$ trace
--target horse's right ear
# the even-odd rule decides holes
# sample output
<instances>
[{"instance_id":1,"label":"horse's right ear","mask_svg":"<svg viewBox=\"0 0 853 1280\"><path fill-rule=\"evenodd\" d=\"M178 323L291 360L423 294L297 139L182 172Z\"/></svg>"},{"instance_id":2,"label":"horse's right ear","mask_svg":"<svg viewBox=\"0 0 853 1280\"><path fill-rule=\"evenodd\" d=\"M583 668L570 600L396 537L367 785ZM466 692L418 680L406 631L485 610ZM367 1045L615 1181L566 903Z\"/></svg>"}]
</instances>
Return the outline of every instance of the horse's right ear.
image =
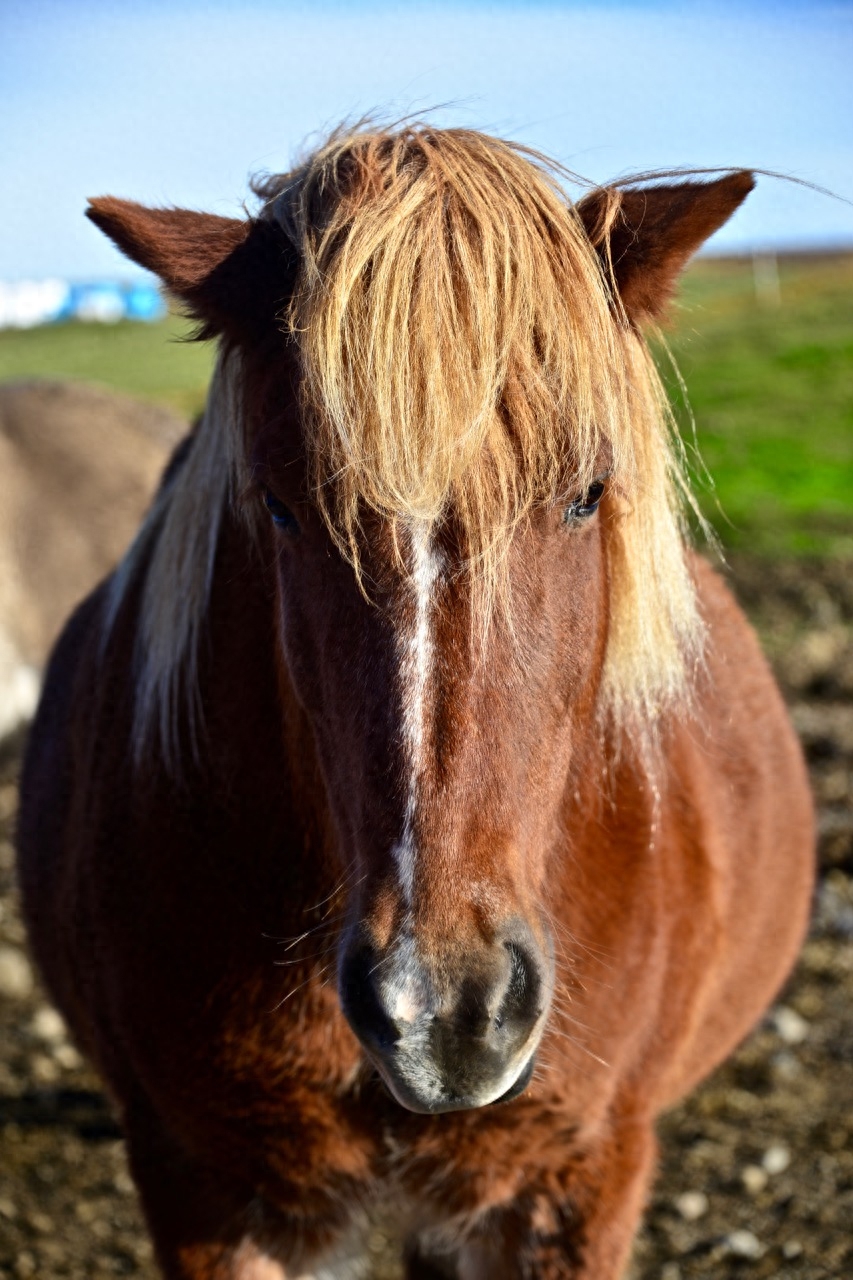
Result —
<instances>
[{"instance_id":1,"label":"horse's right ear","mask_svg":"<svg viewBox=\"0 0 853 1280\"><path fill-rule=\"evenodd\" d=\"M90 201L86 214L131 260L157 274L170 292L188 306L190 315L199 321L203 338L221 334L237 342L257 339L274 322L292 291L296 271L295 254L276 225L249 219L234 219L177 208L151 208L113 197L99 197Z\"/></svg>"}]
</instances>

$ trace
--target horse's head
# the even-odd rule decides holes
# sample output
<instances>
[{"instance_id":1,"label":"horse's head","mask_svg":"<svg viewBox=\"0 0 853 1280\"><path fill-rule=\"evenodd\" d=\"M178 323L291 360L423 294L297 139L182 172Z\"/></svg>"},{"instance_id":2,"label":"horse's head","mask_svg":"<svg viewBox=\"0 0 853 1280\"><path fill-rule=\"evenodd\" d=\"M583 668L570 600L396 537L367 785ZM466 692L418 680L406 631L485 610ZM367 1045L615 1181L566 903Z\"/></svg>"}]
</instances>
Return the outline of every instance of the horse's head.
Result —
<instances>
[{"instance_id":1,"label":"horse's head","mask_svg":"<svg viewBox=\"0 0 853 1280\"><path fill-rule=\"evenodd\" d=\"M752 185L749 175L733 174L715 182L596 190L572 208L535 157L480 135L417 128L336 138L295 173L266 184L261 216L244 222L101 200L90 214L132 258L155 270L213 334L222 334L241 409L241 453L251 479L254 531L276 579L280 673L314 739L290 747L317 752L348 905L337 970L343 1011L397 1100L416 1111L470 1108L519 1093L528 1081L550 1003L554 970L549 914L556 855L568 856L575 789L607 722L645 728L663 704L684 690L701 636L679 531L673 465L652 370L636 325L660 311L686 258L734 209Z\"/></svg>"},{"instance_id":2,"label":"horse's head","mask_svg":"<svg viewBox=\"0 0 853 1280\"><path fill-rule=\"evenodd\" d=\"M591 733L607 638L606 565L600 521L606 518L606 458L588 489L532 514L507 552L511 616L497 609L485 636L477 629L479 601L467 571L463 537L450 512L436 527L424 522L365 518L359 562L364 592L300 481L301 467L291 468L277 451L277 431L255 449L255 467L277 567L280 635L286 672L313 728L349 882L349 927L338 965L345 1014L400 1102L418 1110L442 1110L483 1104L525 1086L550 1000L553 976L546 875L549 855L561 836L561 810L579 737Z\"/></svg>"}]
</instances>

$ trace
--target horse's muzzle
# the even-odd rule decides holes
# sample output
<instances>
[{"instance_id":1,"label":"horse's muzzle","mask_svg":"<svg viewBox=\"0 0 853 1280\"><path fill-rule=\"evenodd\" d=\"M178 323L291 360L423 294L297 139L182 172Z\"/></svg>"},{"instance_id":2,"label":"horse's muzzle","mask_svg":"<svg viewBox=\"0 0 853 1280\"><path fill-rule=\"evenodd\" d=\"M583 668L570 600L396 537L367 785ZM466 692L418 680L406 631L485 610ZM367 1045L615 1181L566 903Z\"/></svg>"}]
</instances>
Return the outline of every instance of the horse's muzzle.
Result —
<instances>
[{"instance_id":1,"label":"horse's muzzle","mask_svg":"<svg viewBox=\"0 0 853 1280\"><path fill-rule=\"evenodd\" d=\"M339 975L342 1006L348 1021L394 1098L408 1109L426 1114L474 1108L516 1097L525 1089L533 1073L535 1054L550 1003L553 964L523 925L503 940L462 952L452 967L423 961L414 935L404 935L384 956L363 939L346 948Z\"/></svg>"}]
</instances>

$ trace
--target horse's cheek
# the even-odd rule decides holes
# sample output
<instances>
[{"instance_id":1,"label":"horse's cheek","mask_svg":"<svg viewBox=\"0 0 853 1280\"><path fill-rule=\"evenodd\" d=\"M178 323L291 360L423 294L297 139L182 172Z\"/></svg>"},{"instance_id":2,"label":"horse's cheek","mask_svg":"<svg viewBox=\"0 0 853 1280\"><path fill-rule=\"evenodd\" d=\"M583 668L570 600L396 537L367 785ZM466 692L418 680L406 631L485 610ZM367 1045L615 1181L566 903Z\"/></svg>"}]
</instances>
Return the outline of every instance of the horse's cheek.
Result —
<instances>
[{"instance_id":1,"label":"horse's cheek","mask_svg":"<svg viewBox=\"0 0 853 1280\"><path fill-rule=\"evenodd\" d=\"M570 731L570 721L585 717L599 677L606 647L607 611L602 527L597 521L595 527L576 536L565 536L557 542L545 578L545 596L543 612L548 624L548 641L551 660L547 676L547 687L550 697L541 700L567 735Z\"/></svg>"},{"instance_id":2,"label":"horse's cheek","mask_svg":"<svg viewBox=\"0 0 853 1280\"><path fill-rule=\"evenodd\" d=\"M325 607L327 592L309 557L298 558L291 553L280 554L277 570L277 644L283 665L298 699L309 716L323 717L326 713L327 697L323 679L323 654L327 652L333 633L329 610Z\"/></svg>"}]
</instances>

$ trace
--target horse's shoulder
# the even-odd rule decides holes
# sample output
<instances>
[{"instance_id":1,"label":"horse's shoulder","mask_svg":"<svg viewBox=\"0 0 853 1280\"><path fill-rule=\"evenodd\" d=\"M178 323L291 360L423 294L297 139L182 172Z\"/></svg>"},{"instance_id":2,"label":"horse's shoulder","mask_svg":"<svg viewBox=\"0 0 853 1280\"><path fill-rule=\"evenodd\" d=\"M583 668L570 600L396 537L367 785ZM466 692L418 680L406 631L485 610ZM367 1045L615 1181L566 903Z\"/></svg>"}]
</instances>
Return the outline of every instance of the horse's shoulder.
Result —
<instances>
[{"instance_id":1,"label":"horse's shoulder","mask_svg":"<svg viewBox=\"0 0 853 1280\"><path fill-rule=\"evenodd\" d=\"M35 760L48 748L56 737L65 733L74 714L75 706L79 699L79 688L85 669L96 667L102 629L106 596L110 581L108 577L80 602L66 622L52 650L46 670L39 705L29 736L21 787L26 787L28 774Z\"/></svg>"},{"instance_id":2,"label":"horse's shoulder","mask_svg":"<svg viewBox=\"0 0 853 1280\"><path fill-rule=\"evenodd\" d=\"M733 850L746 851L757 866L763 859L784 860L801 867L810 862L813 839L813 809L803 754L780 690L755 631L720 573L696 558L695 577L708 637L704 661L697 676L695 699L691 714L674 720L669 737L667 759L669 785L680 798L676 810L692 814L703 845L713 860L715 848L726 866Z\"/></svg>"},{"instance_id":3,"label":"horse's shoulder","mask_svg":"<svg viewBox=\"0 0 853 1280\"><path fill-rule=\"evenodd\" d=\"M724 575L724 569L713 566L705 556L693 551L690 555L690 565L705 622L712 628L734 626L741 627L746 621L745 615Z\"/></svg>"},{"instance_id":4,"label":"horse's shoulder","mask_svg":"<svg viewBox=\"0 0 853 1280\"><path fill-rule=\"evenodd\" d=\"M707 628L707 643L705 652L706 680L700 682L702 705L711 712L715 699L719 700L721 713L728 716L730 699L735 698L744 706L748 705L757 714L764 708L776 718L780 716L787 719L779 691L755 630L722 573L697 554L693 559L692 567L701 612Z\"/></svg>"}]
</instances>

